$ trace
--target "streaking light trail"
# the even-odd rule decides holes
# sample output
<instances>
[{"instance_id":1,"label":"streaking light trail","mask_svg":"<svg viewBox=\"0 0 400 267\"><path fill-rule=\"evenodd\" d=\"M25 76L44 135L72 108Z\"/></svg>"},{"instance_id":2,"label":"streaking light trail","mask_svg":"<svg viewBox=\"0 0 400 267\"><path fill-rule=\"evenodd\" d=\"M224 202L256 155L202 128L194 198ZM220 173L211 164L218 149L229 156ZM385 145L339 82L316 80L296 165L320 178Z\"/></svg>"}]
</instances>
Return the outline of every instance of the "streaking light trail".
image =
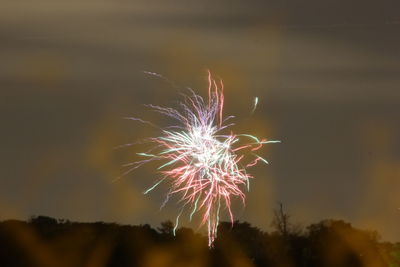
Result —
<instances>
[{"instance_id":1,"label":"streaking light trail","mask_svg":"<svg viewBox=\"0 0 400 267\"><path fill-rule=\"evenodd\" d=\"M268 161L256 153L266 144L281 142L264 139L248 134L235 134L227 129L234 124L228 122L233 116L224 117L224 85L222 81L214 79L208 70L208 96L206 100L189 88L189 95L184 95L178 109L151 105L146 106L160 113L177 121L176 125L161 129L160 136L147 139L154 146L148 151L136 154L144 158L139 161L127 164L129 168L125 173L126 174L147 163L154 161L159 161L161 165L157 169L161 176L158 181L143 193L147 194L163 182L168 182L170 188L165 203L173 195L177 194L180 198L181 208L175 223L174 234L178 225L181 214L187 209L190 221L195 214L201 214L201 225L207 224L208 230L208 246L212 247L217 234L221 211L225 210L233 224L233 216L231 208L232 197L238 197L245 204L245 195L244 190L249 190L249 179L254 177L245 170L255 165L260 161L268 164ZM155 126L150 122L135 118L127 118L136 121ZM255 99L253 112L257 105L259 98Z\"/></svg>"},{"instance_id":2,"label":"streaking light trail","mask_svg":"<svg viewBox=\"0 0 400 267\"><path fill-rule=\"evenodd\" d=\"M253 108L251 112L251 114L253 114L257 107L259 101L258 97L255 97L254 99Z\"/></svg>"}]
</instances>

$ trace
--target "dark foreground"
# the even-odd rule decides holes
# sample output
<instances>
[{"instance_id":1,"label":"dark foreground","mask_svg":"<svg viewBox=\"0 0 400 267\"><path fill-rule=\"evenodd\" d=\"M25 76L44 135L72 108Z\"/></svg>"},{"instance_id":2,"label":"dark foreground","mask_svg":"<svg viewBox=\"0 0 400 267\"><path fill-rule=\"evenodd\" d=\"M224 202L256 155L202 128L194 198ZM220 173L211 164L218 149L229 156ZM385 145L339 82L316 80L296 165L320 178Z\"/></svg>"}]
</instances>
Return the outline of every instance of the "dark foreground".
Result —
<instances>
[{"instance_id":1,"label":"dark foreground","mask_svg":"<svg viewBox=\"0 0 400 267\"><path fill-rule=\"evenodd\" d=\"M394 244L380 241L377 232L355 229L348 223L338 220L328 220L313 224L303 229L289 224L284 220L275 220L273 233L267 233L245 222L221 223L214 249L208 249L206 237L195 233L189 228L179 228L174 237L172 231L173 225L170 221L162 223L160 228L154 229L148 225L130 226L99 222L93 223L79 223L39 216L27 222L14 220L0 222L0 266L8 267L15 266L59 266L63 267L80 266L96 267L101 266L143 266L147 267L160 266L300 266L317 266L400 266L400 243Z\"/></svg>"}]
</instances>

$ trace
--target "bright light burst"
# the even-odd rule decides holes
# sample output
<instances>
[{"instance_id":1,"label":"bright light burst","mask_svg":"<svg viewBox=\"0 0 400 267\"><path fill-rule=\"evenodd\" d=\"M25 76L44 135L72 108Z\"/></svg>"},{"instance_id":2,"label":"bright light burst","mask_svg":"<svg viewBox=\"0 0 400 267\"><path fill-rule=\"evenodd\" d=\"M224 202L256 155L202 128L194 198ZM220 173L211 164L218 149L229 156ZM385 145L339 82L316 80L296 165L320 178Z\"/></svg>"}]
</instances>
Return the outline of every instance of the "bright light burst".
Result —
<instances>
[{"instance_id":1,"label":"bright light burst","mask_svg":"<svg viewBox=\"0 0 400 267\"><path fill-rule=\"evenodd\" d=\"M160 113L177 121L177 125L161 129L161 136L148 139L154 146L147 152L137 154L145 159L128 164L129 168L127 173L151 161L161 161L158 170L162 178L145 192L145 195L164 181L169 181L170 187L165 203L171 195L178 194L182 204L181 209L177 217L174 232L179 222L179 218L184 210L190 210L190 220L195 213L201 214L201 225L208 223L208 243L211 248L217 235L217 229L220 218L221 207L225 209L233 223L233 217L231 206L231 197L239 197L245 204L245 197L244 188L249 190L249 179L254 177L245 171L246 169L255 165L260 161L269 163L256 153L264 144L281 142L261 139L249 134L224 133L233 123L227 123L233 116L224 118L223 114L224 102L224 88L222 80L215 80L208 71L208 97L206 101L190 89L190 95L184 95L184 101L179 103L179 109L150 105L146 106ZM152 123L136 118L128 118L134 120L155 126ZM256 97L252 112L253 113L258 101Z\"/></svg>"}]
</instances>

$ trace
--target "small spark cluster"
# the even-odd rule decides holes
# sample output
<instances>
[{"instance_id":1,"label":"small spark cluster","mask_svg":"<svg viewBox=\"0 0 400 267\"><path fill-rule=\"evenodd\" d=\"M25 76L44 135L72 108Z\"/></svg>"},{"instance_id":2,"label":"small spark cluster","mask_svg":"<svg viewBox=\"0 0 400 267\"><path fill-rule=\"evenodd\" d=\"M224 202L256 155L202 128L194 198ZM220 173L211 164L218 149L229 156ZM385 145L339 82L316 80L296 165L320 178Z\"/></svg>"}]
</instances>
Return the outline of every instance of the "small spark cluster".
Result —
<instances>
[{"instance_id":1,"label":"small spark cluster","mask_svg":"<svg viewBox=\"0 0 400 267\"><path fill-rule=\"evenodd\" d=\"M168 181L170 186L165 202L173 195L177 194L180 199L181 209L175 223L174 234L179 222L179 218L184 210L190 210L190 221L195 213L201 214L201 225L208 224L208 246L212 247L216 237L222 207L226 210L232 223L233 217L231 206L232 197L239 197L245 204L245 196L244 189L249 189L249 179L254 178L245 170L255 165L260 161L268 163L265 159L256 153L264 144L281 142L261 139L249 134L242 134L226 133L233 123L227 123L233 116L223 117L224 102L224 86L222 80L215 80L208 70L208 97L206 101L199 95L189 88L190 94L183 96L185 100L179 103L179 109L149 105L151 109L177 121L177 125L170 126L166 128L160 129L162 135L148 139L153 145L149 151L137 154L145 159L128 164L129 168L127 173L151 161L160 161L161 165L157 168L161 178L152 186L143 193L147 194L164 181ZM152 123L136 118L128 118L152 125ZM258 101L256 97L252 113L253 113Z\"/></svg>"}]
</instances>

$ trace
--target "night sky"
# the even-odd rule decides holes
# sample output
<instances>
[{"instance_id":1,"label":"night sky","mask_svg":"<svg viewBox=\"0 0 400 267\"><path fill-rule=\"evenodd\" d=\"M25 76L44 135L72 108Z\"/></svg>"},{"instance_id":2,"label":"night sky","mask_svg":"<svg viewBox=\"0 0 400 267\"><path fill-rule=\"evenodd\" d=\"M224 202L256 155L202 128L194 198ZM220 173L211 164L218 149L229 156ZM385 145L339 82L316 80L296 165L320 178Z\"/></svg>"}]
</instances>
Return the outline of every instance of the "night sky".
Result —
<instances>
[{"instance_id":1,"label":"night sky","mask_svg":"<svg viewBox=\"0 0 400 267\"><path fill-rule=\"evenodd\" d=\"M246 131L275 140L282 140L282 144L267 145L262 154L271 162L269 166L258 166L250 171L257 177L252 181L245 208L235 204L235 217L267 230L272 220L272 209L282 201L295 222L306 224L329 218L347 220L357 227L379 231L384 240L400 241L400 63L400 1L237 1L87 1L55 0L21 1L3 0L0 9L0 130L0 219L18 218L26 219L33 215L44 215L80 221L104 221L130 224L149 223L155 226L165 219L174 219L179 210L173 199L163 210L158 210L167 191L164 185L147 196L141 193L157 179L155 169L150 166L138 170L113 183L113 179L122 174L122 164L135 160L136 148L114 149L119 146L158 133L148 127L122 118L128 116L136 116L164 125L169 122L146 109L143 104L174 106L184 88L189 86L205 96L206 90L206 68L224 80L226 93L226 114L236 115L235 131ZM162 73L171 83L146 75L142 71ZM261 100L256 111L251 117L252 101L257 96Z\"/></svg>"}]
</instances>

